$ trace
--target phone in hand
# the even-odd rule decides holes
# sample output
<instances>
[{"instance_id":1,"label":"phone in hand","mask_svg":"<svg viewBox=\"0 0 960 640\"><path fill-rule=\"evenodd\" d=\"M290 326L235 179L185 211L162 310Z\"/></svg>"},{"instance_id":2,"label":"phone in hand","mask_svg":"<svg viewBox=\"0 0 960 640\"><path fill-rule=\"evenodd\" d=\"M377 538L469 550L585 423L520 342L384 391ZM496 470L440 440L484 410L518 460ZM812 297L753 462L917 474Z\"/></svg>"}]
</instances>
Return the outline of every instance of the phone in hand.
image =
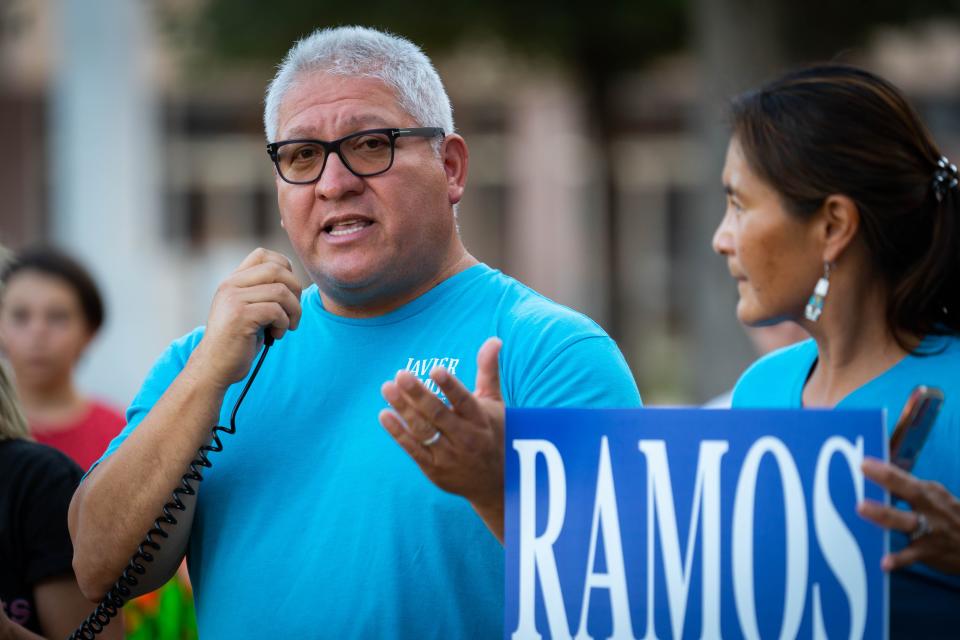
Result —
<instances>
[{"instance_id":1,"label":"phone in hand","mask_svg":"<svg viewBox=\"0 0 960 640\"><path fill-rule=\"evenodd\" d=\"M890 441L890 455L891 463L907 472L911 471L944 402L944 395L940 389L920 385L913 390L898 420Z\"/></svg>"}]
</instances>

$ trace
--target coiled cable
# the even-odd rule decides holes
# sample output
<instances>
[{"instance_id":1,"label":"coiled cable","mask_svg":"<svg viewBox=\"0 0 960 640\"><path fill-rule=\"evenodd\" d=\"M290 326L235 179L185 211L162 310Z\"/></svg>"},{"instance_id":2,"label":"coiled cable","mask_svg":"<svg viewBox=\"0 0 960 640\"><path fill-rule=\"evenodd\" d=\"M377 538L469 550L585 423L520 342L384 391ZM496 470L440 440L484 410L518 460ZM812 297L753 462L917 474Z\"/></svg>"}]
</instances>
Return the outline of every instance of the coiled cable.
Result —
<instances>
[{"instance_id":1,"label":"coiled cable","mask_svg":"<svg viewBox=\"0 0 960 640\"><path fill-rule=\"evenodd\" d=\"M232 410L229 428L217 424L212 430L212 441L199 448L187 471L182 477L180 483L173 491L171 501L164 504L161 515L157 518L118 579L94 610L70 636L68 640L90 640L100 633L121 610L123 606L132 596L132 589L140 582L138 577L146 573L145 563L154 562L153 552L160 551L160 543L155 537L163 539L170 537L163 525L175 526L178 522L175 511L183 512L187 509L180 496L195 496L197 491L195 483L203 481L202 468L210 468L212 464L207 454L222 451L223 447L218 431L233 435L236 431L235 420L240 407L259 371L274 340L268 331L264 338L264 348L247 382L241 392Z\"/></svg>"}]
</instances>

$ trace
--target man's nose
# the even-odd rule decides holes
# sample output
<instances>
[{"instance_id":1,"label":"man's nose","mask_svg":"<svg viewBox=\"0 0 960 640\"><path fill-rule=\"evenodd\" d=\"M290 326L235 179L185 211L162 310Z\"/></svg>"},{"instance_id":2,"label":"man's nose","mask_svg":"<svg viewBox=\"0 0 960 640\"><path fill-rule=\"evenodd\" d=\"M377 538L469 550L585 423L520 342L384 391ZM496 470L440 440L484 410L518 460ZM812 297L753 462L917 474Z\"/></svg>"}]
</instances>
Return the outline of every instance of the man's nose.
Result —
<instances>
[{"instance_id":1,"label":"man's nose","mask_svg":"<svg viewBox=\"0 0 960 640\"><path fill-rule=\"evenodd\" d=\"M319 179L316 184L316 195L322 199L337 199L352 193L357 194L363 191L365 184L364 179L355 175L347 168L339 154L331 153L327 158L325 166Z\"/></svg>"}]
</instances>

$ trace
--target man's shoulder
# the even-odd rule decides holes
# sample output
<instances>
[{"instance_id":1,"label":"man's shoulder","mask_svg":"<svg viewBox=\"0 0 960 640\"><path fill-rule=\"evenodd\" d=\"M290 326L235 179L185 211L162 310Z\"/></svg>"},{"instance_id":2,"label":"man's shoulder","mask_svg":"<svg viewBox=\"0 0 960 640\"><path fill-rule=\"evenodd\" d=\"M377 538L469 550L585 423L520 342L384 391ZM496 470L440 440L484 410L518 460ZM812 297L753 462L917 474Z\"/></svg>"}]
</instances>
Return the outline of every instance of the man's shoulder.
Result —
<instances>
[{"instance_id":1,"label":"man's shoulder","mask_svg":"<svg viewBox=\"0 0 960 640\"><path fill-rule=\"evenodd\" d=\"M202 339L205 331L205 326L201 325L173 340L159 358L157 364L168 364L175 363L182 367L185 363L189 356Z\"/></svg>"},{"instance_id":2,"label":"man's shoulder","mask_svg":"<svg viewBox=\"0 0 960 640\"><path fill-rule=\"evenodd\" d=\"M149 389L158 384L165 389L185 366L191 354L203 337L205 327L200 326L187 333L173 340L167 347L156 359L148 372L140 391L132 404L137 404L145 390ZM125 421L125 416L120 416Z\"/></svg>"},{"instance_id":3,"label":"man's shoulder","mask_svg":"<svg viewBox=\"0 0 960 640\"><path fill-rule=\"evenodd\" d=\"M484 285L499 292L500 303L498 307L498 324L503 330L532 331L561 331L567 334L574 332L583 337L607 337L606 332L593 320L585 314L553 300L516 279L499 271L491 269Z\"/></svg>"},{"instance_id":4,"label":"man's shoulder","mask_svg":"<svg viewBox=\"0 0 960 640\"><path fill-rule=\"evenodd\" d=\"M504 342L501 358L501 374L508 406L527 407L633 407L641 405L639 394L628 366L617 345L597 323L584 314L551 299L512 277L496 272L489 276L491 286L500 290L495 321L497 334Z\"/></svg>"}]
</instances>

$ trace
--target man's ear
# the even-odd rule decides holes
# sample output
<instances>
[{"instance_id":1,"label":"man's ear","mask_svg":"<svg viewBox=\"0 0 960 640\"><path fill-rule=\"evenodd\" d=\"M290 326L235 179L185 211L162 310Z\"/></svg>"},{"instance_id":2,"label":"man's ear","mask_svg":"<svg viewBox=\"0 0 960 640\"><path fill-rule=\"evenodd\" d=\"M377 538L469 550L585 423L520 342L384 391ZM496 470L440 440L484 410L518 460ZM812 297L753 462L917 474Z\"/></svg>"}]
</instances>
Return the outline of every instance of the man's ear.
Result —
<instances>
[{"instance_id":1,"label":"man's ear","mask_svg":"<svg viewBox=\"0 0 960 640\"><path fill-rule=\"evenodd\" d=\"M860 225L860 213L856 204L850 197L843 195L835 194L827 197L821 210L822 219L821 224L821 229L823 244L823 262L835 263L851 244L856 236Z\"/></svg>"},{"instance_id":2,"label":"man's ear","mask_svg":"<svg viewBox=\"0 0 960 640\"><path fill-rule=\"evenodd\" d=\"M451 205L459 203L462 198L466 182L469 159L469 153L464 139L459 134L448 134L444 139L441 149L441 154L447 185L449 201Z\"/></svg>"}]
</instances>

